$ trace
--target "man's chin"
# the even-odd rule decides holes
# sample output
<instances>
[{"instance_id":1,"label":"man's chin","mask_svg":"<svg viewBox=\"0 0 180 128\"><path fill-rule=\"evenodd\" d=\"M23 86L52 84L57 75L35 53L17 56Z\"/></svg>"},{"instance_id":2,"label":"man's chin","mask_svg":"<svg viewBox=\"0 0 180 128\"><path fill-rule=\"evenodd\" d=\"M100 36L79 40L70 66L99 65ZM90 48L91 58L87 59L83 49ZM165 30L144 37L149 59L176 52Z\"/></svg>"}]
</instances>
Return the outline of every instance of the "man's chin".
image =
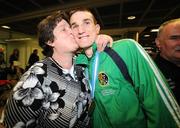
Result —
<instances>
[{"instance_id":1,"label":"man's chin","mask_svg":"<svg viewBox=\"0 0 180 128\"><path fill-rule=\"evenodd\" d=\"M92 46L92 44L87 44L87 42L80 42L82 43L78 43L80 48L84 48L82 49L88 48Z\"/></svg>"}]
</instances>

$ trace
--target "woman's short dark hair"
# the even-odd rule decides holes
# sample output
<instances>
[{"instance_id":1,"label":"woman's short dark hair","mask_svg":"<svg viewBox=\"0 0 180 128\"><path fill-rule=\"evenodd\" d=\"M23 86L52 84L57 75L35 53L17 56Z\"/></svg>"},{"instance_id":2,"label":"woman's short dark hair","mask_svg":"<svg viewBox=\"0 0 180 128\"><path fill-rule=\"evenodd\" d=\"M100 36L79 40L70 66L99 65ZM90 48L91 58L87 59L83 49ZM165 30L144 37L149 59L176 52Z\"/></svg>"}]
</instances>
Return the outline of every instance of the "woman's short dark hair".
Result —
<instances>
[{"instance_id":1,"label":"woman's short dark hair","mask_svg":"<svg viewBox=\"0 0 180 128\"><path fill-rule=\"evenodd\" d=\"M56 27L58 23L62 21L63 19L67 21L68 23L69 21L69 17L66 12L62 11L57 11L52 14L53 15L48 16L44 19L38 24L38 34L39 46L43 49L42 53L46 56L51 57L53 53L53 47L52 47L47 44L49 42L47 41L53 42L54 40L54 36L53 31L55 27Z\"/></svg>"}]
</instances>

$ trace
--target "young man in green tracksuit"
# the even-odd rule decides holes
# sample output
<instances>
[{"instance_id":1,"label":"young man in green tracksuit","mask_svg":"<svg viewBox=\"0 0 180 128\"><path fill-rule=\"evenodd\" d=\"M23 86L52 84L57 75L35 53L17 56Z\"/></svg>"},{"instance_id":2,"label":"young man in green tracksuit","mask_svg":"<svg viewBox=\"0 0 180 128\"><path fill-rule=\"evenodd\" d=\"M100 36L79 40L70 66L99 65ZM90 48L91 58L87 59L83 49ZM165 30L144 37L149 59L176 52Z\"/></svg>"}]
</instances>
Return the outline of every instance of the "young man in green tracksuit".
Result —
<instances>
[{"instance_id":1,"label":"young man in green tracksuit","mask_svg":"<svg viewBox=\"0 0 180 128\"><path fill-rule=\"evenodd\" d=\"M89 10L83 8L79 8L70 12L70 22L72 30L76 40L81 48L83 48L86 55L82 54L77 57L78 63L87 65L89 71L88 75L90 80L91 95L95 102L95 108L92 115L93 127L96 128L147 128L171 128L180 127L180 109L176 101L171 93L165 80L150 57L137 42L131 39L125 39L113 42L113 48L121 57L124 61L126 65L133 82L133 85L131 84L124 78L122 73L114 62L111 57L104 52L97 52L95 44L93 44L94 40L99 32L100 28L95 19L93 15Z\"/></svg>"}]
</instances>

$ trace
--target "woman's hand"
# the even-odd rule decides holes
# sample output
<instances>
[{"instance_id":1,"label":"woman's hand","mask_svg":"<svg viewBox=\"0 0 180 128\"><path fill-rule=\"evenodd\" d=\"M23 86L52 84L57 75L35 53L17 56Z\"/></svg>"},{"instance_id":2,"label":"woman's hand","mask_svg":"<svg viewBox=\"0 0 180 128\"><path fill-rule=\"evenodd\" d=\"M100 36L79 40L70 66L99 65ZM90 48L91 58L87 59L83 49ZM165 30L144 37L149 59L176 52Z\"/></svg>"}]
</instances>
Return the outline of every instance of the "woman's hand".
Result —
<instances>
[{"instance_id":1,"label":"woman's hand","mask_svg":"<svg viewBox=\"0 0 180 128\"><path fill-rule=\"evenodd\" d=\"M0 123L0 128L5 128L5 126L2 126L4 125Z\"/></svg>"},{"instance_id":2,"label":"woman's hand","mask_svg":"<svg viewBox=\"0 0 180 128\"><path fill-rule=\"evenodd\" d=\"M110 47L112 47L113 41L112 37L108 35L103 34L99 34L96 39L95 41L97 45L97 50L99 51L103 51L104 49L107 45L108 43Z\"/></svg>"}]
</instances>

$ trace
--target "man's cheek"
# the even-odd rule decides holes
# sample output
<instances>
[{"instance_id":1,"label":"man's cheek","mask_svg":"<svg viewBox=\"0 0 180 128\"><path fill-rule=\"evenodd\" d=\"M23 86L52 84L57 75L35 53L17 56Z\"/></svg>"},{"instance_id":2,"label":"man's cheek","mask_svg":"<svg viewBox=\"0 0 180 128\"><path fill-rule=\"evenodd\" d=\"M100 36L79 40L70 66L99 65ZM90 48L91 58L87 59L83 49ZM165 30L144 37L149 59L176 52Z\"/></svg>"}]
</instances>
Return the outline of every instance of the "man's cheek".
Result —
<instances>
[{"instance_id":1,"label":"man's cheek","mask_svg":"<svg viewBox=\"0 0 180 128\"><path fill-rule=\"evenodd\" d=\"M76 42L79 43L79 39L77 38L75 38Z\"/></svg>"},{"instance_id":2,"label":"man's cheek","mask_svg":"<svg viewBox=\"0 0 180 128\"><path fill-rule=\"evenodd\" d=\"M75 36L77 36L77 32L76 31L72 29L72 34Z\"/></svg>"}]
</instances>

